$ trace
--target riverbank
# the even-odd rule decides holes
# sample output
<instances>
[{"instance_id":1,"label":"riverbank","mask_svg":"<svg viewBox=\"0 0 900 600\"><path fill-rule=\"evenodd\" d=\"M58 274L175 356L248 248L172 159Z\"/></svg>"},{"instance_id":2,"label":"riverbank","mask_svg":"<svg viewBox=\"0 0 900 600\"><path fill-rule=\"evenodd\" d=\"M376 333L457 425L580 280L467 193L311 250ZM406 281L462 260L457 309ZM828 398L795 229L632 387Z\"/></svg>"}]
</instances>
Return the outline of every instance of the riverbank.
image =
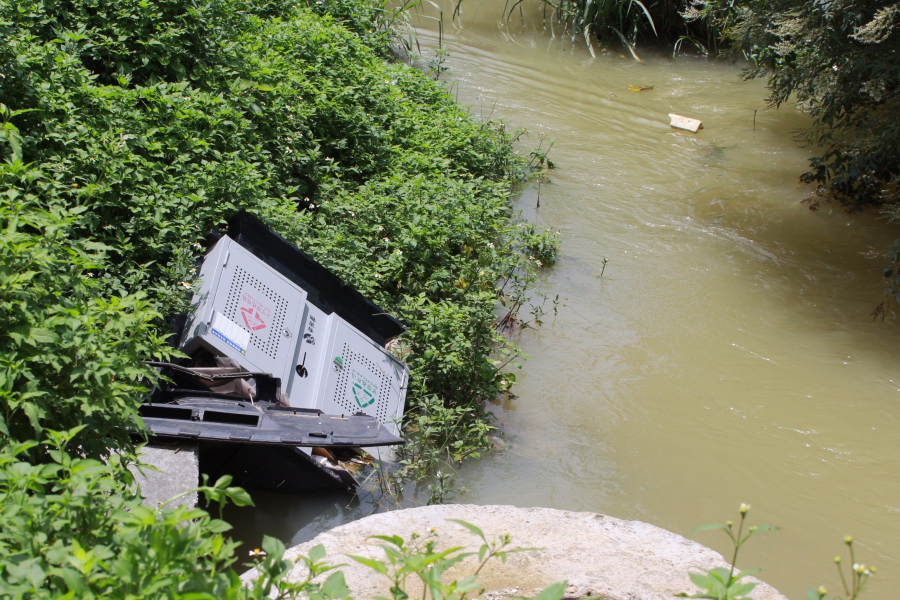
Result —
<instances>
[{"instance_id":1,"label":"riverbank","mask_svg":"<svg viewBox=\"0 0 900 600\"><path fill-rule=\"evenodd\" d=\"M489 425L481 404L507 389L514 379L498 369L518 352L496 326L499 296L517 306L539 266L552 262L558 245L553 236L519 224L512 214L510 193L532 166L512 148L519 136L499 122L478 118L459 106L444 86L416 69L388 60L392 20L366 2L329 2L306 9L287 2L251 4L212 0L198 11L181 1L131 12L127 0L97 12L89 2L69 9L41 8L23 18L10 3L0 4L3 18L15 24L0 54L5 73L0 95L6 128L0 142L0 157L9 160L0 171L5 202L24 213L49 209L74 211L62 237L97 248L96 266L72 274L96 297L138 295L162 316L185 310L204 236L210 229L226 230L226 221L238 208L250 211L409 326L397 348L411 368L408 402L419 424L409 431L416 441L407 457L414 462L429 461L433 447L448 451L450 460L486 451ZM39 431L38 425L72 428L84 419L107 420L109 401L103 394L73 410L54 410L50 400L34 414L11 411L8 426L20 440ZM114 418L133 416L134 404L122 398L120 414L103 425L103 433L116 432L113 444L130 445ZM68 43L55 36L66 28L85 29ZM160 338L168 334L168 323L153 315ZM143 368L133 379L154 374Z\"/></svg>"},{"instance_id":2,"label":"riverbank","mask_svg":"<svg viewBox=\"0 0 900 600\"><path fill-rule=\"evenodd\" d=\"M341 568L348 586L361 598L388 597L390 581L372 569L348 558L353 555L375 560L384 560L383 541L371 536L398 536L408 541L414 532L424 537L434 530L437 536L436 552L459 546L477 552L481 541L468 530L450 519L459 519L480 527L489 541L508 533L512 539L511 548L535 548L531 551L512 553L504 563L499 560L489 561L479 575L478 581L487 591L483 598L499 599L514 596L531 597L556 582L567 581L566 598L602 597L606 600L669 600L680 592L694 593L698 590L689 579L688 572L728 566L722 556L698 543L646 523L623 520L595 513L580 513L543 508L455 504L421 507L372 515L321 534L311 541L287 550L284 557L293 562L319 544L323 545L331 562L344 564ZM460 579L472 574L479 562L472 556L452 568L445 580ZM750 596L755 600L787 600L771 586L761 582ZM292 572L289 579L302 580L307 574L302 562ZM258 574L252 570L242 577L245 582L251 582Z\"/></svg>"},{"instance_id":3,"label":"riverbank","mask_svg":"<svg viewBox=\"0 0 900 600\"><path fill-rule=\"evenodd\" d=\"M0 272L5 273L0 291L0 357L7 367L0 402L0 500L5 511L0 562L28 566L0 577L0 592L30 596L170 594L231 590L235 546L221 535L229 526L203 513L142 508L125 461L134 460L137 407L157 374L144 361L172 358L167 316L186 310L205 236L212 228L227 234L227 219L239 209L249 210L409 326L398 348L412 369L408 398L414 425L405 465L425 473L432 457L476 456L488 448L489 418L481 404L511 385L499 366L518 351L496 328L498 297L519 300L538 269L555 258L556 239L515 220L509 195L531 167L512 147L519 134L464 110L443 86L419 71L387 59L393 24L378 7L356 0L314 3L309 9L289 2L181 1L155 3L133 0L32 4L0 0L5 43L0 46ZM207 494L247 505L251 498L223 478ZM70 556L93 556L92 572L69 573Z\"/></svg>"}]
</instances>

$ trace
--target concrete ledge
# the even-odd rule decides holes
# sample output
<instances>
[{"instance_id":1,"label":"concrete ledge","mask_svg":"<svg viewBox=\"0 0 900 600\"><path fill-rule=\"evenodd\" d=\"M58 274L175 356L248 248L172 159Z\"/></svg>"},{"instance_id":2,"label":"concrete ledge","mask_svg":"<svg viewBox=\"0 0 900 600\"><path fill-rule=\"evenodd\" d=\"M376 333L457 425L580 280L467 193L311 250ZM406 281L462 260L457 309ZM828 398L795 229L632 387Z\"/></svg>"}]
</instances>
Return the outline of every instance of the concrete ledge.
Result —
<instances>
[{"instance_id":1,"label":"concrete ledge","mask_svg":"<svg viewBox=\"0 0 900 600\"><path fill-rule=\"evenodd\" d=\"M562 580L569 581L568 598L602 597L606 600L672 600L673 595L681 592L694 593L699 590L689 581L688 570L728 566L720 554L700 544L660 528L639 521L627 521L593 513L580 513L542 508L519 508L508 506L438 505L377 514L336 528L287 551L286 559L307 553L313 545L324 544L331 563L347 563L342 569L348 586L359 599L373 598L378 595L389 596L387 579L345 557L346 553L384 560L380 541L369 539L373 535L399 535L408 540L413 531L424 535L434 526L439 536L438 548L461 546L477 550L478 538L448 518L462 519L480 527L490 539L505 532L512 534L513 547L538 547L538 551L511 554L506 564L491 562L482 572L478 580L488 591L484 598L502 598L508 595L532 596L536 590ZM760 583L751 595L756 600L787 600L770 585ZM475 560L472 556L447 576L462 577L471 574ZM289 577L298 581L306 574L303 566L297 566ZM256 572L250 571L243 576L245 581L252 579Z\"/></svg>"},{"instance_id":2,"label":"concrete ledge","mask_svg":"<svg viewBox=\"0 0 900 600\"><path fill-rule=\"evenodd\" d=\"M146 470L143 476L134 466L130 468L141 489L145 506L154 508L178 495L199 486L199 449L197 443L183 443L172 445L149 444L143 448L140 456L142 461L158 468L161 472ZM198 501L197 493L193 492L170 506L180 505L196 506Z\"/></svg>"}]
</instances>

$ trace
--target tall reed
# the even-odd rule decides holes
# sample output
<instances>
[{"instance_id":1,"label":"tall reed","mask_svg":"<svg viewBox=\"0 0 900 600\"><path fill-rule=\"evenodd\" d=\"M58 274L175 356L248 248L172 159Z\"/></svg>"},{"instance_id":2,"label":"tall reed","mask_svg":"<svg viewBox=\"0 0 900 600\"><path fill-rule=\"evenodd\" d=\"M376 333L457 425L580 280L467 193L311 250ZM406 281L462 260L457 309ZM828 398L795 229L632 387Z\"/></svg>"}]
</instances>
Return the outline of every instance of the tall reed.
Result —
<instances>
[{"instance_id":1,"label":"tall reed","mask_svg":"<svg viewBox=\"0 0 900 600\"><path fill-rule=\"evenodd\" d=\"M503 17L508 23L518 10L520 21L525 24L524 8L527 4L540 3L542 25L554 35L567 36L573 41L582 37L593 56L592 38L623 43L634 58L642 63L634 48L638 42L673 44L675 52L690 45L705 54L716 47L716 31L704 21L688 21L682 16L692 8L692 0L506 0ZM453 19L458 16L463 0L455 0Z\"/></svg>"}]
</instances>

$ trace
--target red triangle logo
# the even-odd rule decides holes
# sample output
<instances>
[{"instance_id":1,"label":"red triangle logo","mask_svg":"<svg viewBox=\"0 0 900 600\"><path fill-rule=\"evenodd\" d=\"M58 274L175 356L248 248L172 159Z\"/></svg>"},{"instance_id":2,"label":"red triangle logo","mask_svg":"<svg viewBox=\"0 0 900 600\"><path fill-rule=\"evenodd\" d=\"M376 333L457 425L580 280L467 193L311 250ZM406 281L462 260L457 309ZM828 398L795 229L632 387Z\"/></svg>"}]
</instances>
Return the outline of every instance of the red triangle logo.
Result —
<instances>
[{"instance_id":1,"label":"red triangle logo","mask_svg":"<svg viewBox=\"0 0 900 600\"><path fill-rule=\"evenodd\" d=\"M257 331L265 328L266 326L259 313L248 307L241 307L241 314L248 328L252 331Z\"/></svg>"}]
</instances>

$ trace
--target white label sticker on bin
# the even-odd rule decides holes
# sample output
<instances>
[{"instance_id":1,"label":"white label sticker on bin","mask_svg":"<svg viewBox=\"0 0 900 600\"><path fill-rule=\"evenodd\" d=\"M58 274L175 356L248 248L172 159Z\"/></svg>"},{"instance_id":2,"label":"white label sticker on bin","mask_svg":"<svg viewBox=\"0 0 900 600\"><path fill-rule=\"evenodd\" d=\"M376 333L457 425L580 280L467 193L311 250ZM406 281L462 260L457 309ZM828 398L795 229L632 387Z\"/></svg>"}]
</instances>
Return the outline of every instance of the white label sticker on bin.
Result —
<instances>
[{"instance_id":1,"label":"white label sticker on bin","mask_svg":"<svg viewBox=\"0 0 900 600\"><path fill-rule=\"evenodd\" d=\"M238 351L242 354L246 354L250 339L250 332L242 328L236 323L217 311L214 311L211 326L211 332L216 336Z\"/></svg>"}]
</instances>

